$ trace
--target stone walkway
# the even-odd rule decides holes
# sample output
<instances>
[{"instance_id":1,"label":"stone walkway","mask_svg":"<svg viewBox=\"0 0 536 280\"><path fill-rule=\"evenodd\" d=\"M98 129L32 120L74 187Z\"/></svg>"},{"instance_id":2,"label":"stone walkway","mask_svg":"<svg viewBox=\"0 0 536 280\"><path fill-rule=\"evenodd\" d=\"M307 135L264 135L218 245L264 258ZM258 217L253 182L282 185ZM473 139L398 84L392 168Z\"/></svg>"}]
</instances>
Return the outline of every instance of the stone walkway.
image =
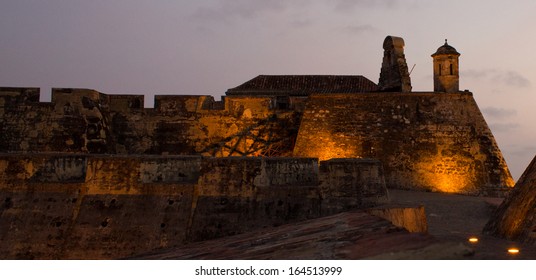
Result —
<instances>
[{"instance_id":1,"label":"stone walkway","mask_svg":"<svg viewBox=\"0 0 536 280\"><path fill-rule=\"evenodd\" d=\"M398 190L389 190L392 202L397 204L418 205L424 205L428 222L429 233L441 241L459 242L471 247L475 250L475 254L470 259L531 259L536 260L536 246L526 245L489 236L483 235L481 232L495 208L500 204L501 199L481 197L475 197L458 195ZM520 253L516 255L511 255L507 253L507 248L516 247L520 249ZM479 242L475 244L470 244L467 239L473 236L479 238Z\"/></svg>"},{"instance_id":2,"label":"stone walkway","mask_svg":"<svg viewBox=\"0 0 536 280\"><path fill-rule=\"evenodd\" d=\"M427 247L438 243L436 239L429 235L415 233L411 234L404 230L393 225L389 221L373 216L361 211L352 211L315 219L263 229L232 236L189 244L181 247L163 249L133 257L135 259L354 259L369 258L394 251L421 250ZM442 253L441 258L461 258L449 251L446 256Z\"/></svg>"},{"instance_id":3,"label":"stone walkway","mask_svg":"<svg viewBox=\"0 0 536 280\"><path fill-rule=\"evenodd\" d=\"M364 259L466 259L527 259L536 260L536 246L519 244L510 241L483 235L481 232L495 208L501 203L501 199L413 191L389 190L393 205L413 207L421 205L425 207L429 234L411 233L394 226L386 220L358 211L348 212L326 217L284 225L273 228L266 228L238 235L189 244L181 247L158 250L131 257L135 259ZM520 249L520 253L516 255L507 254L507 249L513 247ZM471 237L477 237L480 242L473 244L467 241Z\"/></svg>"}]
</instances>

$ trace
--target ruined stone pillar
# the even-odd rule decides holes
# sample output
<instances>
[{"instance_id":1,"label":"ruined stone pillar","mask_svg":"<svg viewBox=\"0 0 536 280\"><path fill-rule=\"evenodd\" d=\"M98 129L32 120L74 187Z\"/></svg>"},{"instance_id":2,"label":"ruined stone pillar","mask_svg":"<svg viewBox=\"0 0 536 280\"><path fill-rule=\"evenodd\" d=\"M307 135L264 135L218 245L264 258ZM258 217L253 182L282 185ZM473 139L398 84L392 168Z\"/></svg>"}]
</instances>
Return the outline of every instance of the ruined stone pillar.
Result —
<instances>
[{"instance_id":1,"label":"ruined stone pillar","mask_svg":"<svg viewBox=\"0 0 536 280\"><path fill-rule=\"evenodd\" d=\"M380 91L403 92L411 92L412 88L407 65L404 53L404 41L401 37L387 36L384 41L383 46L384 50L384 54L380 76L379 83L379 87Z\"/></svg>"}]
</instances>

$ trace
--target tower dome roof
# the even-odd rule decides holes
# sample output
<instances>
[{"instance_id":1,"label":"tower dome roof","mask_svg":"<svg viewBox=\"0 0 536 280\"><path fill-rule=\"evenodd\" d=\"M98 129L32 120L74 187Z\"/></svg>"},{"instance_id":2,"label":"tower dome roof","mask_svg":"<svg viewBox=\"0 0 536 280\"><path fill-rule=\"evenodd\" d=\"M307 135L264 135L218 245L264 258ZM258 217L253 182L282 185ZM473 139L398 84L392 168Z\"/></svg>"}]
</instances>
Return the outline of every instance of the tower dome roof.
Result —
<instances>
[{"instance_id":1,"label":"tower dome roof","mask_svg":"<svg viewBox=\"0 0 536 280\"><path fill-rule=\"evenodd\" d=\"M461 54L457 52L455 48L449 45L448 46L447 39L445 39L445 44L438 48L437 51L431 56L442 55L459 55Z\"/></svg>"}]
</instances>

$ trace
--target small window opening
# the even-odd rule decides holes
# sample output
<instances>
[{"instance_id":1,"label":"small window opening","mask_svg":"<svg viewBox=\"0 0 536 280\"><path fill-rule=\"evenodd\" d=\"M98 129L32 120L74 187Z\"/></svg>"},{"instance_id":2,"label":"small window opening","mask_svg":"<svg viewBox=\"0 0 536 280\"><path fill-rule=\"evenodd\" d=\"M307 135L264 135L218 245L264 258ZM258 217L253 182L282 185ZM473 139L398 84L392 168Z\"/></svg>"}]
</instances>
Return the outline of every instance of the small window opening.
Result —
<instances>
[{"instance_id":1,"label":"small window opening","mask_svg":"<svg viewBox=\"0 0 536 280\"><path fill-rule=\"evenodd\" d=\"M442 74L441 71L442 65L441 64L437 65L440 66L438 68L439 72L438 70L440 76Z\"/></svg>"},{"instance_id":2,"label":"small window opening","mask_svg":"<svg viewBox=\"0 0 536 280\"><path fill-rule=\"evenodd\" d=\"M450 75L453 75L453 66L454 65L450 64Z\"/></svg>"},{"instance_id":3,"label":"small window opening","mask_svg":"<svg viewBox=\"0 0 536 280\"><path fill-rule=\"evenodd\" d=\"M285 110L291 109L290 108L290 100L288 96L277 96L276 99L276 109Z\"/></svg>"}]
</instances>

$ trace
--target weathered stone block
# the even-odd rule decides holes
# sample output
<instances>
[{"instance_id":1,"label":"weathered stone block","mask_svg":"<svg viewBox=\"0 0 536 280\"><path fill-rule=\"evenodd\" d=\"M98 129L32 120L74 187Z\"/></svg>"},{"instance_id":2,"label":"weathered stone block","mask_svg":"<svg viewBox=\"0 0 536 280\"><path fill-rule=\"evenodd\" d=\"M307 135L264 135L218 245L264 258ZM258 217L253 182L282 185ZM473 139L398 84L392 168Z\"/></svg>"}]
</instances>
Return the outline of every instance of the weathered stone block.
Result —
<instances>
[{"instance_id":1,"label":"weathered stone block","mask_svg":"<svg viewBox=\"0 0 536 280\"><path fill-rule=\"evenodd\" d=\"M322 198L329 201L323 209L324 214L335 213L354 208L361 208L388 202L389 198L383 175L383 169L380 161L369 159L333 159L320 162L320 171L319 176Z\"/></svg>"},{"instance_id":2,"label":"weathered stone block","mask_svg":"<svg viewBox=\"0 0 536 280\"><path fill-rule=\"evenodd\" d=\"M200 175L201 161L201 156L163 156L161 157L145 157L146 160L142 161L140 165L140 179L142 183L197 183Z\"/></svg>"},{"instance_id":3,"label":"weathered stone block","mask_svg":"<svg viewBox=\"0 0 536 280\"><path fill-rule=\"evenodd\" d=\"M389 206L383 206L371 208L366 210L369 214L383 218L390 221L395 225L404 228L410 232L417 233L428 233L428 226L424 206L412 207L387 205Z\"/></svg>"}]
</instances>

